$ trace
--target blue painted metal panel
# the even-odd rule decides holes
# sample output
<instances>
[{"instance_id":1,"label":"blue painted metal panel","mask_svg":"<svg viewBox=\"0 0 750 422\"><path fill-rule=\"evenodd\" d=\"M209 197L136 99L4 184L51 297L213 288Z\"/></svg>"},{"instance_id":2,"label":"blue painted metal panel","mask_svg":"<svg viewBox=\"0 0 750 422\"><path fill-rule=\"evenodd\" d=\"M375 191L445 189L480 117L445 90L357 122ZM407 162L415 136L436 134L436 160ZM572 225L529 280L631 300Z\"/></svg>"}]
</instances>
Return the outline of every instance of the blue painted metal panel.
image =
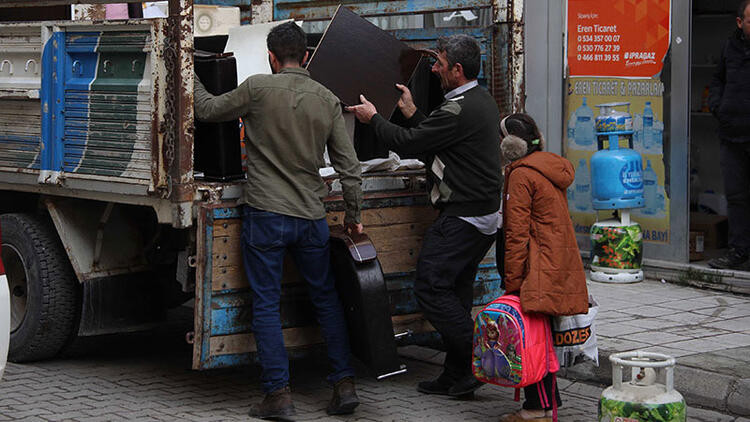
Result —
<instances>
[{"instance_id":1,"label":"blue painted metal panel","mask_svg":"<svg viewBox=\"0 0 750 422\"><path fill-rule=\"evenodd\" d=\"M150 39L150 31L141 31L63 32L54 33L44 48L42 63L42 141L41 166L43 170L102 176L124 177L143 181L151 179L151 155L150 74L144 74Z\"/></svg>"},{"instance_id":2,"label":"blue painted metal panel","mask_svg":"<svg viewBox=\"0 0 750 422\"><path fill-rule=\"evenodd\" d=\"M62 154L61 141L64 122L63 114L64 104L64 91L62 82L64 73L64 32L55 32L50 38L45 45L42 58L42 88L40 97L42 108L42 133L41 170L60 171L62 164Z\"/></svg>"},{"instance_id":3,"label":"blue painted metal panel","mask_svg":"<svg viewBox=\"0 0 750 422\"><path fill-rule=\"evenodd\" d=\"M391 311L392 315L406 315L421 312L414 291L414 272L409 273L393 274L386 275L387 288L391 302ZM474 292L473 305L478 306L486 304L502 294L501 279L494 264L487 263L480 265L477 274L474 285Z\"/></svg>"},{"instance_id":4,"label":"blue painted metal panel","mask_svg":"<svg viewBox=\"0 0 750 422\"><path fill-rule=\"evenodd\" d=\"M252 315L252 298L249 289L217 292L213 291L211 295L211 336L245 333L252 331L251 321ZM288 328L314 325L316 322L315 311L309 298L307 285L300 283L286 283L282 285L280 307L282 328Z\"/></svg>"},{"instance_id":5,"label":"blue painted metal panel","mask_svg":"<svg viewBox=\"0 0 750 422\"><path fill-rule=\"evenodd\" d=\"M483 41L491 38L491 33L489 29L477 27L462 27L460 28L428 28L387 30L395 37L406 42L415 41L433 41L442 36L449 36L459 34L463 34L471 36L475 38L479 41ZM482 45L482 53L486 54L486 45Z\"/></svg>"},{"instance_id":6,"label":"blue painted metal panel","mask_svg":"<svg viewBox=\"0 0 750 422\"><path fill-rule=\"evenodd\" d=\"M244 353L242 354L228 354L211 356L205 363L205 369L209 369L227 368L239 366L248 365L256 361L255 354Z\"/></svg>"},{"instance_id":7,"label":"blue painted metal panel","mask_svg":"<svg viewBox=\"0 0 750 422\"><path fill-rule=\"evenodd\" d=\"M232 354L216 355L209 358L206 363L207 367L214 369L223 368L227 368L257 363L257 357L256 353L244 353L240 354ZM308 356L310 349L316 346L311 347L305 347L287 350L287 354L290 359L295 359L299 357Z\"/></svg>"},{"instance_id":8,"label":"blue painted metal panel","mask_svg":"<svg viewBox=\"0 0 750 422\"><path fill-rule=\"evenodd\" d=\"M56 33L53 37L56 45L55 54L53 58L55 72L53 75L53 89L55 102L53 118L53 133L50 141L54 145L53 149L52 170L57 171L62 170L64 151L63 147L65 116L64 117L65 102L64 93L65 89L64 84L65 64L65 46L64 33Z\"/></svg>"},{"instance_id":9,"label":"blue painted metal panel","mask_svg":"<svg viewBox=\"0 0 750 422\"><path fill-rule=\"evenodd\" d=\"M413 48L420 49L434 49L437 39L442 36L449 36L459 34L463 34L470 35L478 41L481 49L481 66L478 80L482 86L487 86L487 79L486 75L491 73L489 67L491 62L489 58L492 53L492 28L466 27L461 28L435 28L413 29L389 30L392 35L408 44Z\"/></svg>"},{"instance_id":10,"label":"blue painted metal panel","mask_svg":"<svg viewBox=\"0 0 750 422\"><path fill-rule=\"evenodd\" d=\"M41 116L41 135L42 147L40 155L40 168L46 170L51 167L50 158L49 159L51 145L48 145L51 134L52 117L51 110L52 105L50 102L54 103L52 96L52 58L54 54L54 44L51 38L44 46L42 57L42 72L43 72L41 84L40 97L42 111Z\"/></svg>"},{"instance_id":11,"label":"blue painted metal panel","mask_svg":"<svg viewBox=\"0 0 750 422\"><path fill-rule=\"evenodd\" d=\"M66 91L65 100L65 112L66 126L64 136L67 153L63 168L67 172L75 171L81 163L88 141L90 114L90 106L89 95L84 94L90 90L92 83L96 76L98 57L96 50L100 37L100 33L96 32L68 34L66 41L65 87Z\"/></svg>"},{"instance_id":12,"label":"blue painted metal panel","mask_svg":"<svg viewBox=\"0 0 750 422\"><path fill-rule=\"evenodd\" d=\"M210 335L215 336L243 333L252 331L252 308L248 306L222 309L215 309L211 310L210 318L211 322ZM251 294L246 292L248 296Z\"/></svg>"},{"instance_id":13,"label":"blue painted metal panel","mask_svg":"<svg viewBox=\"0 0 750 422\"><path fill-rule=\"evenodd\" d=\"M231 208L217 208L212 210L212 217L215 219L224 219L241 218L241 208L237 207L233 207Z\"/></svg>"}]
</instances>

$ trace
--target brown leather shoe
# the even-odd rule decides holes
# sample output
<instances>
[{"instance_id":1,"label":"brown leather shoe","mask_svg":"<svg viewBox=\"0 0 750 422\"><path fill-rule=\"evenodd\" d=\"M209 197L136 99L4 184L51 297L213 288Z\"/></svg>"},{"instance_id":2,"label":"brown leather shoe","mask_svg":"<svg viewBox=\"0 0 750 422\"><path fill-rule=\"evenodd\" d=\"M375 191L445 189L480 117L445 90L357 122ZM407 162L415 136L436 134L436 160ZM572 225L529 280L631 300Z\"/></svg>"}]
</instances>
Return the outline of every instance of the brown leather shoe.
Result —
<instances>
[{"instance_id":1,"label":"brown leather shoe","mask_svg":"<svg viewBox=\"0 0 750 422\"><path fill-rule=\"evenodd\" d=\"M249 416L267 420L293 421L293 416L297 414L292 401L289 385L280 389L267 394L261 403L253 405L249 412Z\"/></svg>"},{"instance_id":2,"label":"brown leather shoe","mask_svg":"<svg viewBox=\"0 0 750 422\"><path fill-rule=\"evenodd\" d=\"M334 386L333 395L326 410L328 415L343 415L353 413L355 408L360 404L359 400L355 390L355 386L353 378L347 377L338 381Z\"/></svg>"}]
</instances>

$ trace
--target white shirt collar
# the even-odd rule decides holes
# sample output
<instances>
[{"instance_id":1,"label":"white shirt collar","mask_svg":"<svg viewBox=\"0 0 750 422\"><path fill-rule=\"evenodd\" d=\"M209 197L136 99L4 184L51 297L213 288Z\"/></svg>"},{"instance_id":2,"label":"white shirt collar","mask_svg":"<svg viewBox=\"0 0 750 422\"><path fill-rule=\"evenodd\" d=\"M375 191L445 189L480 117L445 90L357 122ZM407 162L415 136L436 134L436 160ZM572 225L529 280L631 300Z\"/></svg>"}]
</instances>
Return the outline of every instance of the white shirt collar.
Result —
<instances>
[{"instance_id":1,"label":"white shirt collar","mask_svg":"<svg viewBox=\"0 0 750 422\"><path fill-rule=\"evenodd\" d=\"M473 80L469 82L454 89L449 92L444 96L446 100L453 98L477 86L479 81Z\"/></svg>"}]
</instances>

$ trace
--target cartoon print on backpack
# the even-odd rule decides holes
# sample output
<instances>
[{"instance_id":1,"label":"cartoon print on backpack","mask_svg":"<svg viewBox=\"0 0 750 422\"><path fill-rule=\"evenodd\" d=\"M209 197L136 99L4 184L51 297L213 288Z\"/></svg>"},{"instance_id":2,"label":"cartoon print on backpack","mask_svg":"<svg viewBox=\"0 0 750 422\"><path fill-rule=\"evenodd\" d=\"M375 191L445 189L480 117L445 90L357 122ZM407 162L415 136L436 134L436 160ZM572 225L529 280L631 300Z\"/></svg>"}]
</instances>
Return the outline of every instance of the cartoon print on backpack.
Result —
<instances>
[{"instance_id":1,"label":"cartoon print on backpack","mask_svg":"<svg viewBox=\"0 0 750 422\"><path fill-rule=\"evenodd\" d=\"M499 333L496 321L487 320L484 342L481 354L481 361L482 367L487 375L491 377L500 377L507 378L509 374L509 363L507 358L504 353L500 350L500 344L498 343Z\"/></svg>"},{"instance_id":2,"label":"cartoon print on backpack","mask_svg":"<svg viewBox=\"0 0 750 422\"><path fill-rule=\"evenodd\" d=\"M515 384L521 381L521 357L517 352L517 345L520 340L517 330L510 327L514 324L510 320L501 316L495 320L489 314L485 313L480 316L480 329L475 331L474 342L474 372L477 378L489 382L497 382L501 380Z\"/></svg>"}]
</instances>

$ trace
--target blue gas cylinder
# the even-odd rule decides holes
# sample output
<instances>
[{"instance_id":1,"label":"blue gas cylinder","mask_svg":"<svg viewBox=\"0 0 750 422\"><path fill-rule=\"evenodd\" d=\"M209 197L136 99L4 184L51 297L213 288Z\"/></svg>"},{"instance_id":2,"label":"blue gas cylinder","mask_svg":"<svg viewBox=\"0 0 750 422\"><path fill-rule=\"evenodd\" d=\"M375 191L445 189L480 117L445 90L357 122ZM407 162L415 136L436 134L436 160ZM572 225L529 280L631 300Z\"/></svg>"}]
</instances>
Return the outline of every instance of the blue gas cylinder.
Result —
<instances>
[{"instance_id":1,"label":"blue gas cylinder","mask_svg":"<svg viewBox=\"0 0 750 422\"><path fill-rule=\"evenodd\" d=\"M605 138L609 141L609 149L601 149L592 155L590 163L593 204L593 209L608 209L639 208L644 206L644 200L643 195L644 191L642 159L640 154L630 148L619 148L619 137L624 136L632 139L633 131L618 131L616 132L597 133L600 139Z\"/></svg>"}]
</instances>

